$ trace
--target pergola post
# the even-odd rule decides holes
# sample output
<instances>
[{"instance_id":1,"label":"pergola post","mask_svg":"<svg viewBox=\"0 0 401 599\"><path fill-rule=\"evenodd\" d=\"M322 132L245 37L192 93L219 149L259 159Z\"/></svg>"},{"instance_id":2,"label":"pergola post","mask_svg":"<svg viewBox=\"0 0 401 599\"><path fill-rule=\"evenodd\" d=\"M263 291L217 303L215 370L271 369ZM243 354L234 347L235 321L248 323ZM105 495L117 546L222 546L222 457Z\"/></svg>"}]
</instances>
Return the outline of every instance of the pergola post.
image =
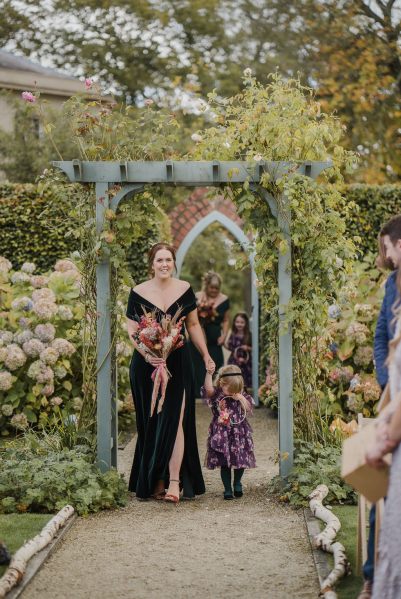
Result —
<instances>
[{"instance_id":1,"label":"pergola post","mask_svg":"<svg viewBox=\"0 0 401 599\"><path fill-rule=\"evenodd\" d=\"M110 262L108 254L103 254L96 268L97 318L97 466L104 472L117 465L117 434L116 397L112 387L111 324L111 316L110 312L111 304L111 277ZM98 235L102 230L104 219L104 213L109 204L108 183L102 182L96 182L96 227Z\"/></svg>"},{"instance_id":2,"label":"pergola post","mask_svg":"<svg viewBox=\"0 0 401 599\"><path fill-rule=\"evenodd\" d=\"M277 218L278 225L282 232L287 245L285 254L279 252L278 261L279 307L279 336L278 340L279 350L278 362L279 372L279 400L278 404L279 420L279 427L280 477L287 478L293 466L293 453L294 449L293 438L293 368L292 327L291 323L285 323L288 305L291 299L292 295L291 258L290 211L287 198L282 195L282 209L278 211Z\"/></svg>"}]
</instances>

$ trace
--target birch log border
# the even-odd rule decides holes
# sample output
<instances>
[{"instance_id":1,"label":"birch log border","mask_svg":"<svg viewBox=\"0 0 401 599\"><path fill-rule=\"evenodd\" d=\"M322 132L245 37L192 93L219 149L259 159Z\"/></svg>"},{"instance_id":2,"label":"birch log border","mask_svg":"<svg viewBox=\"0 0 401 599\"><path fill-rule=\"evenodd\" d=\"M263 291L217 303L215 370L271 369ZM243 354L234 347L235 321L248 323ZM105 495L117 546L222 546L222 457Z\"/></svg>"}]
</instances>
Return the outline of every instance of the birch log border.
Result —
<instances>
[{"instance_id":1,"label":"birch log border","mask_svg":"<svg viewBox=\"0 0 401 599\"><path fill-rule=\"evenodd\" d=\"M350 565L346 555L344 546L338 542L333 542L338 532L341 528L341 524L339 520L330 510L323 506L322 502L328 494L329 490L326 485L320 485L308 496L310 509L313 516L323 521L326 525L323 531L316 535L313 539L314 546L321 549L326 552L332 553L334 558L334 568L327 577L321 583L321 588L320 595L326 599L337 599L337 595L333 588L340 578L341 578L350 572Z\"/></svg>"},{"instance_id":2,"label":"birch log border","mask_svg":"<svg viewBox=\"0 0 401 599\"><path fill-rule=\"evenodd\" d=\"M66 523L73 515L75 511L71 505L66 505L44 526L41 532L32 539L28 540L13 556L9 566L2 578L0 578L0 599L4 599L11 589L20 583L24 575L28 563L31 558L50 543L56 535L59 529L63 527Z\"/></svg>"}]
</instances>

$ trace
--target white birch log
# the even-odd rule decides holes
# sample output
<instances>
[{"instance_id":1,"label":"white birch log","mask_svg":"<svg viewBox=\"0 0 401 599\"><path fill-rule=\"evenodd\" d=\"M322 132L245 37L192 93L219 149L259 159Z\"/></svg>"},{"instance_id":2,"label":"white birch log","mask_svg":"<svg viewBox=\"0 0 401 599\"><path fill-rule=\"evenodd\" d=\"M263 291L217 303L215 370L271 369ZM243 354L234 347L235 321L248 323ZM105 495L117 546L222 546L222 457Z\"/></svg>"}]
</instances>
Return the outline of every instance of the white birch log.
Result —
<instances>
[{"instance_id":1,"label":"white birch log","mask_svg":"<svg viewBox=\"0 0 401 599\"><path fill-rule=\"evenodd\" d=\"M333 554L334 560L334 567L327 578L321 584L321 595L326 599L336 599L337 595L332 587L349 571L349 563L347 559L343 545L338 542L333 542L341 526L339 519L328 509L322 505L322 501L327 495L329 491L326 485L319 485L309 496L310 501L309 504L312 514L317 518L325 522L326 526L323 531L314 537L313 542L316 547Z\"/></svg>"},{"instance_id":2,"label":"white birch log","mask_svg":"<svg viewBox=\"0 0 401 599\"><path fill-rule=\"evenodd\" d=\"M10 590L20 582L25 572L29 559L39 551L49 544L56 534L59 529L64 526L67 521L74 513L74 509L71 505L66 505L45 525L41 532L32 539L28 540L14 555L11 560L9 567L3 576L0 580L0 599L3 599Z\"/></svg>"}]
</instances>

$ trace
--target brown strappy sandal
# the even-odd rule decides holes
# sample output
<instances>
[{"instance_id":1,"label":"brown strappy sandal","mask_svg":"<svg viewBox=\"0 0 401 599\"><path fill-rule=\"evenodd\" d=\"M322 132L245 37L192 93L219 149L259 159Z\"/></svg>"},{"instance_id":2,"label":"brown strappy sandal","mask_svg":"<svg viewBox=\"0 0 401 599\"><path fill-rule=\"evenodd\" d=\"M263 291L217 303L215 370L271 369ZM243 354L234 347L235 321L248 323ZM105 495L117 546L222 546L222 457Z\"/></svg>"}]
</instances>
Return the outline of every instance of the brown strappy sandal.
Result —
<instances>
[{"instance_id":1,"label":"brown strappy sandal","mask_svg":"<svg viewBox=\"0 0 401 599\"><path fill-rule=\"evenodd\" d=\"M164 499L166 493L165 490L163 490L156 493L151 494L151 496L150 497L155 500L159 501Z\"/></svg>"},{"instance_id":2,"label":"brown strappy sandal","mask_svg":"<svg viewBox=\"0 0 401 599\"><path fill-rule=\"evenodd\" d=\"M164 497L164 501L168 503L172 503L176 505L177 506L179 502L179 496L174 495L170 493L166 493ZM177 482L179 483L181 481L174 479L170 479L170 482Z\"/></svg>"}]
</instances>

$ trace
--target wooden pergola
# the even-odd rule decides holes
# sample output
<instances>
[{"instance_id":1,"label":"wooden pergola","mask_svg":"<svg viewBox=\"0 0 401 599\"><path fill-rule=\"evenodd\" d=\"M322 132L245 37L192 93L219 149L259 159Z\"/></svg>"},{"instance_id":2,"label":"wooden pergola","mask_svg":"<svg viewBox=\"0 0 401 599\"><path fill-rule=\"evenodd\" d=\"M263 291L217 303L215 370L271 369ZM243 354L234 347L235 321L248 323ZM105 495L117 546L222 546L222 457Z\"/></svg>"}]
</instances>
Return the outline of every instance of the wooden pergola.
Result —
<instances>
[{"instance_id":1,"label":"wooden pergola","mask_svg":"<svg viewBox=\"0 0 401 599\"><path fill-rule=\"evenodd\" d=\"M301 174L315 179L325 169L331 166L331 162L304 162L298 165L288 162L274 162L260 161L255 164L242 161L96 161L55 161L53 165L63 171L71 182L95 184L96 200L96 224L98 233L102 232L105 210L110 208L117 212L119 203L125 198L133 198L147 186L153 184L190 187L203 187L242 184L247 181L252 192L260 195L267 201L287 243L286 253L278 255L279 309L280 322L285 321L287 306L292 297L290 211L288 200L282 195L279 210L275 198L260 185L260 178L267 171L272 179L287 175ZM112 337L111 322L110 261L108 255L102 255L97 267L97 381L97 459L100 469L104 471L117 466L117 379L112 376L112 357L110 349ZM279 431L280 475L286 477L293 466L293 370L292 329L290 325L279 329ZM117 184L122 188L111 200L107 192Z\"/></svg>"}]
</instances>

